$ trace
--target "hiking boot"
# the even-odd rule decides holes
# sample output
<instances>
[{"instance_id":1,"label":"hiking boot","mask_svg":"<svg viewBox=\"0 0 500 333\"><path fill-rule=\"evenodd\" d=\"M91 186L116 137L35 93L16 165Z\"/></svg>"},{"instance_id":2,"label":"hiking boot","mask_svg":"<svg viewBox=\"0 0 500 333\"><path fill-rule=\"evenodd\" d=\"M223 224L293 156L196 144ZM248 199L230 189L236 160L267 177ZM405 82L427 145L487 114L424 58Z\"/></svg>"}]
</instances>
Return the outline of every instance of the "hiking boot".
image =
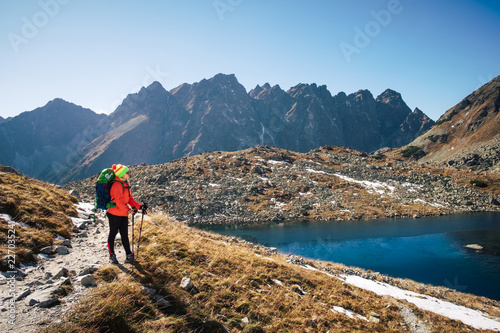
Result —
<instances>
[{"instance_id":1,"label":"hiking boot","mask_svg":"<svg viewBox=\"0 0 500 333\"><path fill-rule=\"evenodd\" d=\"M126 256L125 263L135 264L139 263L135 260L133 252L131 253Z\"/></svg>"},{"instance_id":2,"label":"hiking boot","mask_svg":"<svg viewBox=\"0 0 500 333\"><path fill-rule=\"evenodd\" d=\"M112 254L111 256L110 254L110 263L115 264L119 264L118 259L117 261L116 255Z\"/></svg>"}]
</instances>

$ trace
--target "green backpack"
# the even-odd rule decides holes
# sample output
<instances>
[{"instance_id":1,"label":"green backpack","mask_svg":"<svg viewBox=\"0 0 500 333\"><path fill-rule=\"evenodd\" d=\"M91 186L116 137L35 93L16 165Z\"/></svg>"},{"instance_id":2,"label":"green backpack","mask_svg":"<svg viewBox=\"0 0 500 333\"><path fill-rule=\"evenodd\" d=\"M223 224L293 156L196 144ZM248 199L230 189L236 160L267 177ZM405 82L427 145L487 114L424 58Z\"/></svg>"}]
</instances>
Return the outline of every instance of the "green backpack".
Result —
<instances>
[{"instance_id":1,"label":"green backpack","mask_svg":"<svg viewBox=\"0 0 500 333\"><path fill-rule=\"evenodd\" d=\"M112 184L115 182L115 174L112 168L105 168L100 174L96 182L96 187L95 204L96 210L99 209L107 210L108 209L116 206L116 203L112 202L110 192ZM124 191L125 188L123 184L122 185Z\"/></svg>"}]
</instances>

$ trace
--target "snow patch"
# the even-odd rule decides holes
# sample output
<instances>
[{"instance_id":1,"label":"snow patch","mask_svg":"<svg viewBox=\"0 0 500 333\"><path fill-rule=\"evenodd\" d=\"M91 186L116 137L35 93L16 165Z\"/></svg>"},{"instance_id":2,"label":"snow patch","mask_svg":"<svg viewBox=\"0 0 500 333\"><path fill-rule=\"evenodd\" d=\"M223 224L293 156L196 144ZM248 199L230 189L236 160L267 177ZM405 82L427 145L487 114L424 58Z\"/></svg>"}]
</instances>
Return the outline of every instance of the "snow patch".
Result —
<instances>
[{"instance_id":1,"label":"snow patch","mask_svg":"<svg viewBox=\"0 0 500 333\"><path fill-rule=\"evenodd\" d=\"M353 319L356 318L367 321L369 320L365 317L350 310L337 306L333 306L331 310L331 311L336 312L342 313Z\"/></svg>"},{"instance_id":2,"label":"snow patch","mask_svg":"<svg viewBox=\"0 0 500 333\"><path fill-rule=\"evenodd\" d=\"M89 219L84 219L80 218L70 217L74 225L78 227L83 223L87 222L88 220Z\"/></svg>"},{"instance_id":3,"label":"snow patch","mask_svg":"<svg viewBox=\"0 0 500 333\"><path fill-rule=\"evenodd\" d=\"M272 279L273 282L278 285L283 286L283 284L280 280L274 279Z\"/></svg>"},{"instance_id":4,"label":"snow patch","mask_svg":"<svg viewBox=\"0 0 500 333\"><path fill-rule=\"evenodd\" d=\"M274 165L279 165L288 164L288 162L282 161L273 160L269 160L266 162Z\"/></svg>"},{"instance_id":5,"label":"snow patch","mask_svg":"<svg viewBox=\"0 0 500 333\"><path fill-rule=\"evenodd\" d=\"M83 211L83 212L87 213L92 214L95 208L94 204L90 203L82 202L77 203L79 204L74 204L77 206L77 210Z\"/></svg>"},{"instance_id":6,"label":"snow patch","mask_svg":"<svg viewBox=\"0 0 500 333\"><path fill-rule=\"evenodd\" d=\"M10 225L18 226L23 227L30 228L30 226L22 222L15 222L10 215L6 214L0 214L0 218L4 220Z\"/></svg>"},{"instance_id":7,"label":"snow patch","mask_svg":"<svg viewBox=\"0 0 500 333\"><path fill-rule=\"evenodd\" d=\"M306 168L306 172L307 171L311 173L322 174L330 175L329 173L319 170L315 170L310 168Z\"/></svg>"},{"instance_id":8,"label":"snow patch","mask_svg":"<svg viewBox=\"0 0 500 333\"><path fill-rule=\"evenodd\" d=\"M447 317L455 320L459 320L466 324L478 329L488 329L500 331L500 322L492 319L488 318L488 314L480 311L471 309L464 306L458 305L433 297L406 290L381 282L369 280L355 275L340 275L339 278L349 284L367 290L369 290L379 295L387 295L399 299L405 300L424 310L430 311Z\"/></svg>"},{"instance_id":9,"label":"snow patch","mask_svg":"<svg viewBox=\"0 0 500 333\"><path fill-rule=\"evenodd\" d=\"M425 205L429 205L437 208L447 208L443 205L438 203L430 203L424 200L420 199L416 199L415 198L414 203L420 203Z\"/></svg>"},{"instance_id":10,"label":"snow patch","mask_svg":"<svg viewBox=\"0 0 500 333\"><path fill-rule=\"evenodd\" d=\"M270 201L274 203L276 209L277 208L281 208L287 205L286 203L282 202L276 200L276 198L271 198Z\"/></svg>"},{"instance_id":11,"label":"snow patch","mask_svg":"<svg viewBox=\"0 0 500 333\"><path fill-rule=\"evenodd\" d=\"M334 174L335 176L348 182L355 183L359 184L364 187L373 190L379 194L386 194L387 191L389 195L392 195L395 190L395 187L388 184L384 182L374 181L368 181L364 180L362 181L358 180L339 174Z\"/></svg>"}]
</instances>

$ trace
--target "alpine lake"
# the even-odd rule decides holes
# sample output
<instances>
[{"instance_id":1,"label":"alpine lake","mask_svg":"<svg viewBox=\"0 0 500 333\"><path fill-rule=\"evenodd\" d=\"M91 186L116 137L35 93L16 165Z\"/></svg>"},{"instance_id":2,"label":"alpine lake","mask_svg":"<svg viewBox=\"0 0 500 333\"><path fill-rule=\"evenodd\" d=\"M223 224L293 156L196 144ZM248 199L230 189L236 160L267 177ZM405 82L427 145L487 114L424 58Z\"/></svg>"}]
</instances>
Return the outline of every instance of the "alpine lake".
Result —
<instances>
[{"instance_id":1,"label":"alpine lake","mask_svg":"<svg viewBox=\"0 0 500 333\"><path fill-rule=\"evenodd\" d=\"M451 288L460 291L486 297L500 301L500 213L476 213L414 219L385 219L365 221L349 221L315 222L305 221L236 226L216 226L204 228L225 235L237 236L248 241L276 248L281 253L298 255L307 258L331 261L374 271L394 277L407 278L424 283Z\"/></svg>"}]
</instances>

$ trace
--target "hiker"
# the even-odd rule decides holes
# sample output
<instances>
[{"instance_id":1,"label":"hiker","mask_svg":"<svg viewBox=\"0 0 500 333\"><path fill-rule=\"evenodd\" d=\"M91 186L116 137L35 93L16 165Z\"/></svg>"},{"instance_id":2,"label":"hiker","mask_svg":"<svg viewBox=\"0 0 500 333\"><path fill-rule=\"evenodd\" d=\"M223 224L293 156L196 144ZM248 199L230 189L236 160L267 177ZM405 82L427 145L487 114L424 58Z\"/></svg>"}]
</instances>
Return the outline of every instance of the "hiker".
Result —
<instances>
[{"instance_id":1,"label":"hiker","mask_svg":"<svg viewBox=\"0 0 500 333\"><path fill-rule=\"evenodd\" d=\"M114 241L119 230L120 233L123 247L126 253L126 258L125 263L137 264L137 263L131 250L128 237L128 214L135 214L139 208L145 215L147 207L146 204L140 205L133 199L128 180L130 177L130 171L125 165L118 164L111 166L115 176L110 192L111 200L111 206L115 206L108 209L106 214L109 220L109 225L108 248L110 256L110 261L114 264L118 264L118 262L114 250Z\"/></svg>"}]
</instances>

